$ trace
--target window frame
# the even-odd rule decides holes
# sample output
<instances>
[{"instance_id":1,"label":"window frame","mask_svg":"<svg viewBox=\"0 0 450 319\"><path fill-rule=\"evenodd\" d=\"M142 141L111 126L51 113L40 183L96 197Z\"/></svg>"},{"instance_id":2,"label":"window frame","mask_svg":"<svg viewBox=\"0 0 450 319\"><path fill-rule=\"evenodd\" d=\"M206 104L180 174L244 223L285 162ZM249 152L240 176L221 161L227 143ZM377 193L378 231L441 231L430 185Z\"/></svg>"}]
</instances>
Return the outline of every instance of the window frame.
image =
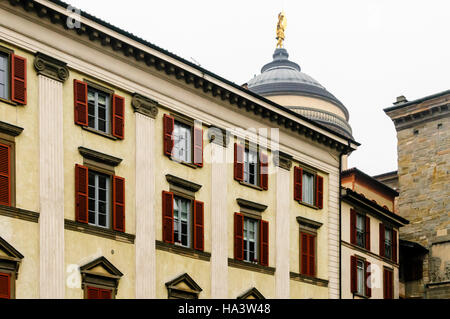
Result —
<instances>
[{"instance_id":1,"label":"window frame","mask_svg":"<svg viewBox=\"0 0 450 319\"><path fill-rule=\"evenodd\" d=\"M243 257L242 261L245 262L255 264L259 264L260 262L260 227L261 219L255 218L248 215L241 212L242 213L244 217L243 224L243 246L244 244L243 253ZM245 259L245 254L247 250L248 258L249 256L249 249L246 250L246 241L248 243L247 248L249 248L249 245L250 241L245 239L246 227L246 226L250 221L254 223L255 226L256 224L255 233L255 238L254 242L255 244L255 249L254 254L255 258L252 260L254 261Z\"/></svg>"},{"instance_id":2,"label":"window frame","mask_svg":"<svg viewBox=\"0 0 450 319\"><path fill-rule=\"evenodd\" d=\"M357 211L356 212L355 231L356 240L355 244L359 247L365 249L366 249L366 232L367 234L366 225L366 215ZM359 233L358 224L358 218L362 219L363 230L362 231L362 243L361 245L358 241L358 231Z\"/></svg>"},{"instance_id":3,"label":"window frame","mask_svg":"<svg viewBox=\"0 0 450 319\"><path fill-rule=\"evenodd\" d=\"M176 162L179 162L187 165L191 165L195 166L193 162L194 162L194 123L187 120L181 120L179 116L170 115L174 117L173 141L172 159ZM174 153L176 142L175 140L176 138L175 132L177 127L180 127L189 128L188 133L189 131L189 150L186 151L185 158L189 157L189 162L184 159L174 156Z\"/></svg>"},{"instance_id":4,"label":"window frame","mask_svg":"<svg viewBox=\"0 0 450 319\"><path fill-rule=\"evenodd\" d=\"M355 277L356 283L356 287L357 291L352 293L354 295L366 298L371 298L366 294L367 290L367 273L368 273L366 265L367 264L367 260L363 257L357 255L353 255L356 257L356 275L355 273L356 279ZM363 293L359 292L359 288L358 269L358 263L360 263L360 261L363 265L362 284L362 292Z\"/></svg>"},{"instance_id":5,"label":"window frame","mask_svg":"<svg viewBox=\"0 0 450 319\"><path fill-rule=\"evenodd\" d=\"M319 208L316 204L316 200L317 176L319 175L317 170L304 164L300 163L296 166L302 169L302 187L301 194L302 200L298 201L301 204L311 208L316 209L318 210ZM304 195L303 191L304 183L303 174L304 176L305 172L313 176L313 186L312 184L313 190L312 188L313 196L313 204L310 204L304 201Z\"/></svg>"},{"instance_id":6,"label":"window frame","mask_svg":"<svg viewBox=\"0 0 450 319\"><path fill-rule=\"evenodd\" d=\"M113 205L112 201L113 193L112 195L113 189L112 191L113 176L109 173L99 172L97 168L92 168L91 166L87 166L89 170L88 171L88 225L104 229L108 229L113 230L113 225L112 221L113 217ZM91 198L89 195L89 189L90 185L89 183L90 177L89 179L91 173L95 175L96 179L96 183L97 185L98 176L103 175L108 178L106 192L107 190L106 199L106 226L98 225L98 217L99 213L97 207L98 209L98 201L99 203L98 194L98 187L95 187L95 207L96 205L95 218L96 222L97 223L93 224L89 222L89 217L90 212L89 207L89 202Z\"/></svg>"},{"instance_id":7,"label":"window frame","mask_svg":"<svg viewBox=\"0 0 450 319\"><path fill-rule=\"evenodd\" d=\"M194 201L195 199L182 193L175 190L169 190L174 194L173 198L174 202L173 203L173 212L174 210L173 221L174 243L172 244L179 246L190 249L194 249L193 246L193 230L194 232L193 225L194 224L193 217ZM176 241L175 236L175 202L176 198L190 202L188 206L189 208L187 228L187 242L188 240L187 246L183 245L180 241L180 243Z\"/></svg>"},{"instance_id":8,"label":"window frame","mask_svg":"<svg viewBox=\"0 0 450 319\"><path fill-rule=\"evenodd\" d=\"M86 128L93 131L103 135L109 136L113 136L112 131L112 120L113 122L112 105L113 101L114 91L110 89L95 83L86 79L82 79L87 85L87 91L88 97L87 102L88 122ZM89 103L90 105L89 98L89 90L96 90L97 96L99 92L103 93L107 95L106 102L105 110L106 122L105 127L108 128L106 132L99 129L95 127L89 126ZM94 118L96 124L98 122L98 105L94 105L95 110L95 114L97 114ZM94 126L98 126L97 124Z\"/></svg>"},{"instance_id":9,"label":"window frame","mask_svg":"<svg viewBox=\"0 0 450 319\"><path fill-rule=\"evenodd\" d=\"M260 176L261 174L260 169L261 171L261 167L260 151L259 146L251 146L250 143L246 143L244 150L243 173L243 183L254 187L261 187L261 180ZM256 165L256 169L254 173L255 179L255 183L251 183L250 180L250 154L255 155L256 157L256 162L253 164ZM248 180L246 180L246 175L247 177Z\"/></svg>"},{"instance_id":10,"label":"window frame","mask_svg":"<svg viewBox=\"0 0 450 319\"><path fill-rule=\"evenodd\" d=\"M393 238L393 227L389 226L390 225L385 225L384 232L384 257L391 260L393 259L393 245L394 247ZM390 233L390 239L388 242L386 234ZM391 249L389 250L388 250L388 246ZM387 253L389 251L389 256ZM387 244L390 243L390 245Z\"/></svg>"},{"instance_id":11,"label":"window frame","mask_svg":"<svg viewBox=\"0 0 450 319\"><path fill-rule=\"evenodd\" d=\"M7 75L6 79L7 87L7 98L0 97L0 101L15 105L18 103L12 101L12 87L11 83L12 65L11 57L14 53L14 51L8 48L1 46L0 47L0 54L5 55L7 60Z\"/></svg>"},{"instance_id":12,"label":"window frame","mask_svg":"<svg viewBox=\"0 0 450 319\"><path fill-rule=\"evenodd\" d=\"M394 299L394 291L395 293L394 284L395 284L394 277L394 269L386 268L388 267L383 267L383 299ZM387 273L390 273L391 280L390 281L388 284L388 287L385 287L385 282L387 281L385 278L385 277ZM388 288L390 288L390 290L388 293Z\"/></svg>"}]
</instances>

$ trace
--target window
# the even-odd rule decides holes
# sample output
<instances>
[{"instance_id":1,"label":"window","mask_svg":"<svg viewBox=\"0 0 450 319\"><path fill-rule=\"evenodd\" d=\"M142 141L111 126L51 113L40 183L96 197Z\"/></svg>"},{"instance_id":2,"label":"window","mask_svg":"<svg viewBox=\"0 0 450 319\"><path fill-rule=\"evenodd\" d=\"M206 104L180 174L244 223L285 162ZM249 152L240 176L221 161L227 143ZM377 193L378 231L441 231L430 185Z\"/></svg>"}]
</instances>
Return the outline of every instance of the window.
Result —
<instances>
[{"instance_id":1,"label":"window","mask_svg":"<svg viewBox=\"0 0 450 319\"><path fill-rule=\"evenodd\" d=\"M398 249L397 248L397 231L395 231L391 225L385 225L380 222L379 229L379 238L380 256L385 257L392 260L393 262L397 262Z\"/></svg>"},{"instance_id":2,"label":"window","mask_svg":"<svg viewBox=\"0 0 450 319\"><path fill-rule=\"evenodd\" d=\"M25 58L15 55L12 50L6 48L0 47L0 99L7 100L23 105L26 105L27 101L27 61Z\"/></svg>"},{"instance_id":3,"label":"window","mask_svg":"<svg viewBox=\"0 0 450 319\"><path fill-rule=\"evenodd\" d=\"M16 295L16 281L19 270L20 265L24 256L12 246L1 237L0 238L0 299L15 299Z\"/></svg>"},{"instance_id":4,"label":"window","mask_svg":"<svg viewBox=\"0 0 450 319\"><path fill-rule=\"evenodd\" d=\"M241 213L235 213L234 222L234 256L236 260L239 260L252 263L259 263L264 266L268 266L269 260L268 261L269 251L269 222L252 218L245 216Z\"/></svg>"},{"instance_id":5,"label":"window","mask_svg":"<svg viewBox=\"0 0 450 319\"><path fill-rule=\"evenodd\" d=\"M365 276L364 275L365 271L364 266L364 261L363 261L359 259L357 261L357 293L361 295L364 295L364 288L365 284L364 280Z\"/></svg>"},{"instance_id":6,"label":"window","mask_svg":"<svg viewBox=\"0 0 450 319\"><path fill-rule=\"evenodd\" d=\"M394 297L393 277L393 271L389 269L384 268L383 273L383 295L384 299L393 299Z\"/></svg>"},{"instance_id":7,"label":"window","mask_svg":"<svg viewBox=\"0 0 450 319\"><path fill-rule=\"evenodd\" d=\"M173 133L174 145L172 154L173 158L179 161L187 163L192 163L192 142L191 127L188 125L174 120L174 131Z\"/></svg>"},{"instance_id":8,"label":"window","mask_svg":"<svg viewBox=\"0 0 450 319\"><path fill-rule=\"evenodd\" d=\"M255 263L259 262L258 261L258 251L257 247L258 241L257 243L258 233L258 220L253 219L244 217L244 222L244 259L242 260Z\"/></svg>"},{"instance_id":9,"label":"window","mask_svg":"<svg viewBox=\"0 0 450 319\"><path fill-rule=\"evenodd\" d=\"M192 201L179 197L175 196L173 206L174 204L174 217L173 221L174 237L174 241L175 243L185 247L191 247L191 211Z\"/></svg>"},{"instance_id":10,"label":"window","mask_svg":"<svg viewBox=\"0 0 450 319\"><path fill-rule=\"evenodd\" d=\"M255 186L264 190L268 190L268 155L260 150L255 146L246 147L239 143L235 143L234 164L234 179L246 185Z\"/></svg>"},{"instance_id":11,"label":"window","mask_svg":"<svg viewBox=\"0 0 450 319\"><path fill-rule=\"evenodd\" d=\"M301 257L300 255L301 261L301 267L300 272L301 274L314 277L316 273L316 262L315 258L316 254L316 235L301 232L300 234L301 240L300 245Z\"/></svg>"},{"instance_id":12,"label":"window","mask_svg":"<svg viewBox=\"0 0 450 319\"><path fill-rule=\"evenodd\" d=\"M302 198L303 202L308 204L310 205L314 205L314 175L305 171L303 171L303 175L302 180L303 178L302 193Z\"/></svg>"},{"instance_id":13,"label":"window","mask_svg":"<svg viewBox=\"0 0 450 319\"><path fill-rule=\"evenodd\" d=\"M301 167L294 167L294 200L298 201L301 203L321 209L323 208L323 177L314 172L305 169Z\"/></svg>"},{"instance_id":14,"label":"window","mask_svg":"<svg viewBox=\"0 0 450 319\"><path fill-rule=\"evenodd\" d=\"M109 134L111 131L111 117L110 102L111 98L110 94L101 91L95 88L88 86L88 126L96 130Z\"/></svg>"},{"instance_id":15,"label":"window","mask_svg":"<svg viewBox=\"0 0 450 319\"><path fill-rule=\"evenodd\" d=\"M366 249L370 251L370 218L362 213L356 212L356 210L351 207L350 214L350 243Z\"/></svg>"},{"instance_id":16,"label":"window","mask_svg":"<svg viewBox=\"0 0 450 319\"><path fill-rule=\"evenodd\" d=\"M259 185L259 173L258 166L259 168L258 161L258 154L256 150L245 149L244 156L244 182L253 185Z\"/></svg>"},{"instance_id":17,"label":"window","mask_svg":"<svg viewBox=\"0 0 450 319\"><path fill-rule=\"evenodd\" d=\"M370 263L362 258L355 256L351 256L351 291L352 293L360 296L371 297L371 288L369 284L369 277Z\"/></svg>"},{"instance_id":18,"label":"window","mask_svg":"<svg viewBox=\"0 0 450 319\"><path fill-rule=\"evenodd\" d=\"M356 241L357 245L361 247L365 247L365 216L361 215L362 214L357 214L356 217Z\"/></svg>"},{"instance_id":19,"label":"window","mask_svg":"<svg viewBox=\"0 0 450 319\"><path fill-rule=\"evenodd\" d=\"M0 52L0 98L7 100L9 99L9 55Z\"/></svg>"},{"instance_id":20,"label":"window","mask_svg":"<svg viewBox=\"0 0 450 319\"><path fill-rule=\"evenodd\" d=\"M84 292L84 299L115 299L117 294L120 280L123 275L109 260L102 256L80 267L80 271L82 280L82 284L81 286Z\"/></svg>"},{"instance_id":21,"label":"window","mask_svg":"<svg viewBox=\"0 0 450 319\"><path fill-rule=\"evenodd\" d=\"M110 176L96 172L89 169L89 224L105 228L109 228L110 226Z\"/></svg>"},{"instance_id":22,"label":"window","mask_svg":"<svg viewBox=\"0 0 450 319\"><path fill-rule=\"evenodd\" d=\"M388 228L385 228L385 254L384 256L391 259L392 257L392 230Z\"/></svg>"}]
</instances>

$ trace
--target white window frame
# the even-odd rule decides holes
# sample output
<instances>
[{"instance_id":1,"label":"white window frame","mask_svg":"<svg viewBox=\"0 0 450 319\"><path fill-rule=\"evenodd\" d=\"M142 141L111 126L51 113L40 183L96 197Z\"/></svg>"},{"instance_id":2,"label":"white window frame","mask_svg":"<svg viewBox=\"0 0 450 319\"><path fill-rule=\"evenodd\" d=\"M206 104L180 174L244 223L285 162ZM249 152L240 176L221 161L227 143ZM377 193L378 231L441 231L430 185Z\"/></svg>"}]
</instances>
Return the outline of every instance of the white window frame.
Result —
<instances>
[{"instance_id":1,"label":"white window frame","mask_svg":"<svg viewBox=\"0 0 450 319\"><path fill-rule=\"evenodd\" d=\"M173 133L174 143L172 154L172 158L179 161L187 163L192 163L193 141L192 126L178 121L174 119L174 129Z\"/></svg>"},{"instance_id":2,"label":"white window frame","mask_svg":"<svg viewBox=\"0 0 450 319\"><path fill-rule=\"evenodd\" d=\"M305 170L303 170L302 183L302 202L312 206L315 206L315 179L316 175L315 174ZM312 180L311 184L309 185L309 182L307 186L305 175L306 177L307 175L311 176ZM310 187L310 198L307 198L307 192L309 187ZM312 201L310 203L309 199L310 200Z\"/></svg>"},{"instance_id":3,"label":"white window frame","mask_svg":"<svg viewBox=\"0 0 450 319\"><path fill-rule=\"evenodd\" d=\"M259 257L259 220L250 218L244 216L243 239L244 243L243 260L247 262L258 263ZM250 242L254 242L254 259L250 261ZM248 231L250 231L250 227L253 227L254 234L254 238L255 239L251 240L248 235Z\"/></svg>"},{"instance_id":4,"label":"white window frame","mask_svg":"<svg viewBox=\"0 0 450 319\"><path fill-rule=\"evenodd\" d=\"M96 130L107 134L111 134L111 120L112 116L111 111L111 94L109 93L88 85L88 127L92 128ZM105 95L105 131L99 129L99 98L98 100L99 93ZM89 118L93 116L89 112L89 106L91 102L89 99L89 92L94 92L94 116L93 114L94 120L94 125L93 127L89 125Z\"/></svg>"},{"instance_id":5,"label":"white window frame","mask_svg":"<svg viewBox=\"0 0 450 319\"><path fill-rule=\"evenodd\" d=\"M88 187L90 186L89 181L89 174L93 174L95 179L94 182L94 187L95 191L94 198L90 198L88 190L88 220L89 224L95 226L107 229L109 229L111 224L111 194L112 196L111 187L111 176L105 174L99 173L95 171L89 170L88 175ZM106 194L106 225L99 225L99 216L100 215L99 208L100 199L99 198L99 177L102 176L106 178L106 186L105 190ZM94 210L95 218L95 222L89 222L89 216L91 212L89 208L89 203L91 199L95 201L95 212Z\"/></svg>"},{"instance_id":6,"label":"white window frame","mask_svg":"<svg viewBox=\"0 0 450 319\"><path fill-rule=\"evenodd\" d=\"M5 100L9 100L10 98L9 77L10 79L10 55L6 54L7 53L0 52L0 72L4 72L4 82L2 83L0 81L0 85L1 84L3 84L4 90L2 93L0 90L0 98ZM1 62L1 61L4 61L4 67Z\"/></svg>"},{"instance_id":7,"label":"white window frame","mask_svg":"<svg viewBox=\"0 0 450 319\"><path fill-rule=\"evenodd\" d=\"M260 163L259 152L256 150L249 148L245 148L244 151L244 179L243 181L248 184L256 186L259 186L260 182ZM250 174L250 166L251 164L255 165L255 170L253 174ZM251 180L251 175L254 175L253 182Z\"/></svg>"},{"instance_id":8,"label":"white window frame","mask_svg":"<svg viewBox=\"0 0 450 319\"><path fill-rule=\"evenodd\" d=\"M174 196L174 213L173 220L174 226L173 224L174 230L173 228L174 234L174 243L181 246L189 248L191 247L192 239L191 241L192 235L192 226L191 222L192 218L192 200L187 199L183 197L178 196ZM186 202L186 206L187 210L186 214L187 216L186 221L187 233L186 235L187 239L187 243L185 244L182 243L182 226L183 220L180 218L182 211L180 210L182 202ZM178 235L176 239L175 229L179 230L177 235Z\"/></svg>"}]
</instances>

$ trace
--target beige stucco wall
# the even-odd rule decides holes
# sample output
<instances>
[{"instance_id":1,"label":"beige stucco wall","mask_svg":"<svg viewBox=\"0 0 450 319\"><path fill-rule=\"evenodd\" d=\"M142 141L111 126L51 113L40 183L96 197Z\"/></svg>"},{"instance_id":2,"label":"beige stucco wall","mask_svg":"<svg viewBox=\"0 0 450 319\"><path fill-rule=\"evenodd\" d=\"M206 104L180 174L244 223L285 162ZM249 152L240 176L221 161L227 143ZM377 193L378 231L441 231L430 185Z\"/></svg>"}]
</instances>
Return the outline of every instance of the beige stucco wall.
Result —
<instances>
[{"instance_id":1,"label":"beige stucco wall","mask_svg":"<svg viewBox=\"0 0 450 319\"><path fill-rule=\"evenodd\" d=\"M315 285L307 283L300 282L295 280L290 280L290 289L291 299L328 299L329 297L328 288Z\"/></svg>"},{"instance_id":2,"label":"beige stucco wall","mask_svg":"<svg viewBox=\"0 0 450 319\"><path fill-rule=\"evenodd\" d=\"M393 201L389 196L381 194L378 192L373 191L372 189L366 186L362 185L358 183L355 183L355 189L354 189L356 192L364 194L368 199L376 201L378 205L383 206L387 206L390 211L394 211L394 205Z\"/></svg>"}]
</instances>

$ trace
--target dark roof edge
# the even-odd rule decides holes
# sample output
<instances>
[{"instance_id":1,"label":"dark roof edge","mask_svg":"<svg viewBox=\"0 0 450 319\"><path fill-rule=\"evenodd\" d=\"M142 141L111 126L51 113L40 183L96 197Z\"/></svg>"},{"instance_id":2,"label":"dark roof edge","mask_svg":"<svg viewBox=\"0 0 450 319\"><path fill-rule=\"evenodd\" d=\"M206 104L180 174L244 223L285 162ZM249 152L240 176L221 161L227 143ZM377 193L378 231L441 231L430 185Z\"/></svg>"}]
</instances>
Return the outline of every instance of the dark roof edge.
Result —
<instances>
[{"instance_id":1,"label":"dark roof edge","mask_svg":"<svg viewBox=\"0 0 450 319\"><path fill-rule=\"evenodd\" d=\"M435 98L448 94L450 94L450 90L446 90L444 91L427 96L411 101L406 102L401 104L388 107L384 109L385 112L389 112L395 110L400 109L407 106L416 104Z\"/></svg>"},{"instance_id":2,"label":"dark roof edge","mask_svg":"<svg viewBox=\"0 0 450 319\"><path fill-rule=\"evenodd\" d=\"M384 176L397 175L398 177L398 170L393 171L389 172L388 172L376 175L374 175L371 177L375 179L379 178L386 177Z\"/></svg>"},{"instance_id":3,"label":"dark roof edge","mask_svg":"<svg viewBox=\"0 0 450 319\"><path fill-rule=\"evenodd\" d=\"M419 251L425 252L425 253L429 251L428 249L420 244L415 242L402 239L399 239L399 244L402 246L411 248L421 250Z\"/></svg>"},{"instance_id":4,"label":"dark roof edge","mask_svg":"<svg viewBox=\"0 0 450 319\"><path fill-rule=\"evenodd\" d=\"M348 169L341 172L341 176L343 177L352 173L355 173L365 178L370 180L372 182L381 187L388 192L396 196L399 196L399 193L395 190L381 182L377 180L373 177L363 172L355 167Z\"/></svg>"}]
</instances>

